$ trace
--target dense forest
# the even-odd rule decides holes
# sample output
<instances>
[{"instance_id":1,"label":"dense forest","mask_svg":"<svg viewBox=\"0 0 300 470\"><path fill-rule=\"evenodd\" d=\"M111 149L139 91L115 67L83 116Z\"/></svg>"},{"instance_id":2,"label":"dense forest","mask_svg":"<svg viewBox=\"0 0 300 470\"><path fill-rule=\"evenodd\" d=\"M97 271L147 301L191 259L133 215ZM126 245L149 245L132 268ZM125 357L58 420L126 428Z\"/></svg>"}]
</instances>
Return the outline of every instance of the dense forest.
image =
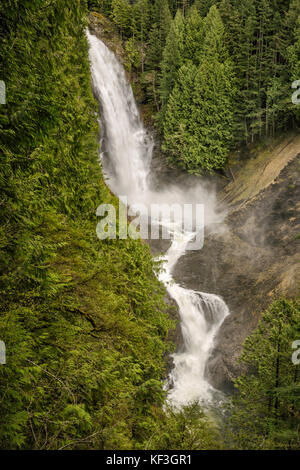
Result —
<instances>
[{"instance_id":1,"label":"dense forest","mask_svg":"<svg viewBox=\"0 0 300 470\"><path fill-rule=\"evenodd\" d=\"M163 141L162 147L170 163L197 174L223 168L230 150L242 144L247 145L273 137L299 125L299 109L291 103L292 83L300 78L300 0L178 0L139 0L135 1L121 0L89 1L91 7L111 18L117 26L124 39L134 67L139 71L141 83L145 93L145 99L153 103L156 112L155 119Z\"/></svg>"},{"instance_id":2,"label":"dense forest","mask_svg":"<svg viewBox=\"0 0 300 470\"><path fill-rule=\"evenodd\" d=\"M96 208L102 203L119 204L106 185L99 164L98 109L92 93L85 29L89 11L96 11L108 17L116 24L142 88L145 103L150 103L165 155L171 164L197 174L224 168L230 149L272 137L299 125L299 109L291 104L291 83L300 78L300 2L273 0L163 0L130 2L126 0L7 0L1 3L0 42L1 78L7 86L7 104L0 106L0 339L6 343L7 363L0 366L0 449L295 449L300 447L299 429L300 421L299 366L292 363L290 345L300 333L300 306L298 301L276 300L264 314L257 330L247 339L242 359L248 372L236 380L236 394L226 406L226 424L219 429L195 403L178 411L164 406L166 394L163 388L167 357L174 347L170 339L176 323L164 301L165 291L154 274L161 266L152 259L148 246L138 240L98 240L96 234Z\"/></svg>"}]
</instances>

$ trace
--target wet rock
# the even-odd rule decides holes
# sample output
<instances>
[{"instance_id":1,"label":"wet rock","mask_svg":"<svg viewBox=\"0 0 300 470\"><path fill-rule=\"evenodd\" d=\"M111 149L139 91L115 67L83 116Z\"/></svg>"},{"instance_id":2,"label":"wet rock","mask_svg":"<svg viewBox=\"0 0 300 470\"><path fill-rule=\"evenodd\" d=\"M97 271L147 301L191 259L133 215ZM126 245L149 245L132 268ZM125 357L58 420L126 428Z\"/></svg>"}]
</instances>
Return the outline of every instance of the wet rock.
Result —
<instances>
[{"instance_id":1,"label":"wet rock","mask_svg":"<svg viewBox=\"0 0 300 470\"><path fill-rule=\"evenodd\" d=\"M221 296L227 304L231 313L225 320L216 339L216 346L207 365L207 377L216 388L228 391L232 391L232 380L243 372L238 362L244 340L257 325L263 311L273 299L279 296L293 297L298 294L300 283L300 242L299 238L300 228L300 182L299 153L280 173L273 183L253 198L236 206L227 216L225 231L208 234L202 250L187 252L178 262L174 271L174 278L183 285L196 290L213 293Z\"/></svg>"}]
</instances>

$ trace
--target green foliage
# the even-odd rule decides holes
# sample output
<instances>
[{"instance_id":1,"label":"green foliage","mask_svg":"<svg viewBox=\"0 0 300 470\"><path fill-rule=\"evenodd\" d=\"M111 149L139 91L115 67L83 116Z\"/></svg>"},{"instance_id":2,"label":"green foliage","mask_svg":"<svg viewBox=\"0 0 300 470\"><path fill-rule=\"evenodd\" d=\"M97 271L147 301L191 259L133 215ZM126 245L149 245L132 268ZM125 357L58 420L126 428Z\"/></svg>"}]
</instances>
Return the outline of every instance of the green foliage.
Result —
<instances>
[{"instance_id":1,"label":"green foliage","mask_svg":"<svg viewBox=\"0 0 300 470\"><path fill-rule=\"evenodd\" d=\"M295 23L299 13L299 2L280 2L269 0L260 1L256 0L222 0L219 7L224 22L228 31L228 39L229 51L235 65L238 81L240 105L237 109L234 134L237 142L243 141L247 144L270 137L274 137L279 132L295 127L296 122L294 118L295 108L291 104L291 85L290 66L287 57L287 52L293 43Z\"/></svg>"},{"instance_id":2,"label":"green foliage","mask_svg":"<svg viewBox=\"0 0 300 470\"><path fill-rule=\"evenodd\" d=\"M151 10L149 0L137 0L137 3L133 5L134 16L135 22L137 26L137 39L143 43L147 39L150 26L150 22Z\"/></svg>"},{"instance_id":3,"label":"green foliage","mask_svg":"<svg viewBox=\"0 0 300 470\"><path fill-rule=\"evenodd\" d=\"M125 65L127 70L130 72L134 66L139 69L141 62L141 52L139 48L139 44L132 38L125 42L127 43L125 44L126 60Z\"/></svg>"},{"instance_id":4,"label":"green foliage","mask_svg":"<svg viewBox=\"0 0 300 470\"><path fill-rule=\"evenodd\" d=\"M121 34L125 34L126 37L130 36L132 28L131 13L132 15L132 8L128 0L112 0L111 10L111 16L113 20L118 27Z\"/></svg>"},{"instance_id":5,"label":"green foliage","mask_svg":"<svg viewBox=\"0 0 300 470\"><path fill-rule=\"evenodd\" d=\"M185 167L185 160L189 158L189 141L192 137L190 130L190 126L191 122L190 118L190 114L194 106L194 95L193 91L197 72L197 68L191 63L187 63L180 68L175 86L170 96L167 107L164 123L164 138L163 149L168 155L170 160L176 159L181 163L180 166Z\"/></svg>"},{"instance_id":6,"label":"green foliage","mask_svg":"<svg viewBox=\"0 0 300 470\"><path fill-rule=\"evenodd\" d=\"M181 136L183 129L178 133L175 129L174 138L180 147L177 160L167 154L169 161L193 172L202 172L208 169L222 169L225 165L228 152L242 143L248 145L274 137L279 133L299 127L300 111L291 101L291 85L294 80L300 79L299 64L300 57L299 42L299 26L300 8L298 0L285 1L273 0L162 0L155 0L151 9L145 0L135 0L130 3L131 7L131 26L127 27L128 33L142 42L142 63L134 65L136 69L140 68L147 73L139 78L147 106L152 106L153 119L164 139L163 147L167 149L170 137L164 135L164 128L172 126L166 123L169 98L175 87L180 67L189 61L198 67L204 59L213 62L217 56L219 64L227 64L230 56L230 75L233 80L231 87L234 92L233 110L230 114L230 130L232 137L229 142L226 136L220 135L221 140L214 163L212 160L213 148L201 139L206 132L195 135L193 149L188 165L182 165L182 154L186 153L189 146L185 137ZM208 149L207 155L204 160L198 157L199 151L195 151L195 147L202 148L201 154ZM215 105L219 107L219 102L213 92L206 97L215 100ZM211 162L208 166L201 164L205 159ZM220 77L220 71L216 69L216 75ZM195 117L190 114L190 121ZM145 12L137 14L137 10Z\"/></svg>"},{"instance_id":7,"label":"green foliage","mask_svg":"<svg viewBox=\"0 0 300 470\"><path fill-rule=\"evenodd\" d=\"M103 0L36 0L30 1L9 0L1 3L0 52L2 77L7 86L7 106L0 106L0 296L0 339L6 342L7 364L0 367L0 449L209 449L222 447L220 436L212 423L195 404L180 410L164 409L165 357L172 348L167 337L174 325L166 313L163 290L154 273L160 266L152 261L149 249L138 240L97 240L95 208L102 203L118 203L105 184L99 165L97 110L91 91L87 44L85 34L87 8L98 10L113 18L126 42L129 69L142 71L141 78L148 102L154 103L163 133L163 148L170 162L196 174L222 168L233 141L250 143L299 124L299 109L290 105L291 81L299 79L299 25L300 9L298 1L252 0L193 1ZM230 433L225 436L237 449L299 449L299 368L291 362L291 344L299 335L299 302L281 301L274 303L264 315L259 327L246 341L242 360L249 372L236 381L237 392L230 409Z\"/></svg>"},{"instance_id":8,"label":"green foliage","mask_svg":"<svg viewBox=\"0 0 300 470\"><path fill-rule=\"evenodd\" d=\"M165 106L168 101L169 96L176 82L178 71L183 62L184 52L184 19L179 9L171 25L166 41L166 44L163 53L163 58L161 66L161 71L162 75L160 87L160 96L162 105Z\"/></svg>"},{"instance_id":9,"label":"green foliage","mask_svg":"<svg viewBox=\"0 0 300 470\"><path fill-rule=\"evenodd\" d=\"M233 102L235 94L235 80L231 63L228 59L223 41L224 29L220 16L216 8L212 7L204 22L196 22L200 27L200 33L203 38L202 46L198 52L199 62L198 69L190 60L179 69L177 81L169 98L163 124L164 138L162 147L166 154L169 162L196 174L224 167L232 138L233 120ZM170 77L167 83L172 83Z\"/></svg>"},{"instance_id":10,"label":"green foliage","mask_svg":"<svg viewBox=\"0 0 300 470\"><path fill-rule=\"evenodd\" d=\"M195 0L195 3L194 3L201 16L204 17L207 15L211 7L217 3L218 3L218 0Z\"/></svg>"},{"instance_id":11,"label":"green foliage","mask_svg":"<svg viewBox=\"0 0 300 470\"><path fill-rule=\"evenodd\" d=\"M197 402L186 406L179 410L173 409L169 407L157 426L156 431L148 443L148 448L160 450L167 449L188 450L219 450L223 448L222 439L213 420L207 417Z\"/></svg>"},{"instance_id":12,"label":"green foliage","mask_svg":"<svg viewBox=\"0 0 300 470\"><path fill-rule=\"evenodd\" d=\"M155 70L159 69L167 36L170 28L172 18L167 0L155 0L153 7L152 20L152 26L149 33L149 42L147 58L147 62L150 67Z\"/></svg>"},{"instance_id":13,"label":"green foliage","mask_svg":"<svg viewBox=\"0 0 300 470\"><path fill-rule=\"evenodd\" d=\"M84 32L86 25L86 6L84 1L56 0L50 3L42 0L27 5L23 2L7 2L1 5L1 60L4 65L2 78L7 84L7 105L0 107L1 140L0 179L0 290L1 294L0 337L7 345L7 364L0 367L0 449L85 449L126 448L143 447L156 426L156 417L164 398L165 356L171 347L167 340L168 332L173 325L166 314L163 301L164 291L154 275L159 266L153 264L149 248L137 240L98 240L96 236L96 207L102 203L118 204L104 183L98 161L98 129L95 104L91 90L87 43ZM136 425L146 420L148 424L144 433L135 434Z\"/></svg>"},{"instance_id":14,"label":"green foliage","mask_svg":"<svg viewBox=\"0 0 300 470\"><path fill-rule=\"evenodd\" d=\"M209 60L216 58L221 62L224 62L228 57L228 52L225 43L225 28L219 12L216 6L212 6L203 22L203 37L202 56Z\"/></svg>"},{"instance_id":15,"label":"green foliage","mask_svg":"<svg viewBox=\"0 0 300 470\"><path fill-rule=\"evenodd\" d=\"M248 371L247 375L243 375L236 380L237 395L233 397L230 412L230 429L233 447L244 449L298 449L300 444L299 437L300 413L300 388L299 365L293 363L292 358L293 351L292 343L300 337L300 306L299 301L292 301L281 300L273 302L269 309L264 313L257 329L246 340L241 360Z\"/></svg>"},{"instance_id":16,"label":"green foliage","mask_svg":"<svg viewBox=\"0 0 300 470\"><path fill-rule=\"evenodd\" d=\"M187 16L185 20L184 48L184 59L192 61L198 67L200 63L203 56L202 52L203 50L204 33L203 28L203 19L198 13L194 6L189 11Z\"/></svg>"}]
</instances>

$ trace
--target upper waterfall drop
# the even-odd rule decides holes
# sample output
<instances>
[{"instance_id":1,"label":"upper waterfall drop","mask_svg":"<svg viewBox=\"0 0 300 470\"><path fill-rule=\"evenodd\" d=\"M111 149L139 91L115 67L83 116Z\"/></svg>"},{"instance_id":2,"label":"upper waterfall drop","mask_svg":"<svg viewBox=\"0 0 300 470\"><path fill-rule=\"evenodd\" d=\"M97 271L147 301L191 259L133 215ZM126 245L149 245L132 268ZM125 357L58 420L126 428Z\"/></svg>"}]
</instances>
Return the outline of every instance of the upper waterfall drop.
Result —
<instances>
[{"instance_id":1,"label":"upper waterfall drop","mask_svg":"<svg viewBox=\"0 0 300 470\"><path fill-rule=\"evenodd\" d=\"M101 158L105 173L109 178L108 183L113 192L120 197L126 196L129 204L142 202L148 206L154 203L180 204L191 203L202 203L205 208L205 225L222 222L224 214L218 214L215 193L200 183L188 190L175 186L168 186L162 191L154 191L151 187L149 181L153 144L153 140L143 127L130 85L127 81L124 70L112 52L96 37L87 32L90 48L89 53L94 91L99 101L101 109L102 137L104 148ZM175 283L172 277L172 271L178 260L185 252L189 243L195 234L181 229L175 224L170 226L169 220L162 220L161 224L176 236L164 257L164 269L159 276L171 296L177 303L179 310L183 341L183 351L173 354L174 367L168 378L169 388L168 400L175 406L180 406L196 400L207 403L212 400L216 391L207 381L205 375L205 366L213 347L215 336L225 317L229 314L227 306L221 298L212 294L202 293L184 288Z\"/></svg>"},{"instance_id":2,"label":"upper waterfall drop","mask_svg":"<svg viewBox=\"0 0 300 470\"><path fill-rule=\"evenodd\" d=\"M94 90L101 105L102 117L105 124L105 135L102 131L102 137L105 137L105 153L109 156L102 155L104 170L109 177L109 185L114 192L119 195L127 195L130 201L137 194L147 190L147 181L153 146L153 141L142 125L131 87L128 82L123 68L114 55L103 42L96 37L87 32L90 48L89 54L92 67L92 74Z\"/></svg>"}]
</instances>

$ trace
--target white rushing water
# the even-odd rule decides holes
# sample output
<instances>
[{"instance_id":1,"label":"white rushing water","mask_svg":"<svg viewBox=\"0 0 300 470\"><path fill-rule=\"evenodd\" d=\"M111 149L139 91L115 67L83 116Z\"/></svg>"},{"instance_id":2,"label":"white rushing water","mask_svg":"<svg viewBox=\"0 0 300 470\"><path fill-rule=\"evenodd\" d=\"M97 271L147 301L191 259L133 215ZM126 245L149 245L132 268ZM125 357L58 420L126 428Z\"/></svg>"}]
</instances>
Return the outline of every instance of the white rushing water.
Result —
<instances>
[{"instance_id":1,"label":"white rushing water","mask_svg":"<svg viewBox=\"0 0 300 470\"><path fill-rule=\"evenodd\" d=\"M114 55L101 41L87 32L90 48L90 59L94 91L99 101L101 109L102 139L104 150L101 156L103 168L109 178L108 183L114 193L120 197L126 196L130 204L142 202L148 206L153 203L173 204L194 203L204 204L206 225L221 222L223 216L217 213L215 193L200 183L189 191L184 190L178 187L170 186L159 192L153 191L150 186L149 177L153 145L152 139L143 127L131 88L127 81L123 68ZM205 366L213 347L215 336L225 317L229 314L227 306L221 298L212 294L198 292L184 288L174 282L172 278L172 271L178 260L185 252L194 234L190 232L182 232L174 223L170 229L176 236L165 256L164 270L160 275L160 279L165 285L169 293L179 306L183 343L182 351L173 354L174 366L168 378L169 401L177 407L196 400L205 403L211 402L216 392L205 378ZM163 220L162 225L169 226L169 220Z\"/></svg>"}]
</instances>

